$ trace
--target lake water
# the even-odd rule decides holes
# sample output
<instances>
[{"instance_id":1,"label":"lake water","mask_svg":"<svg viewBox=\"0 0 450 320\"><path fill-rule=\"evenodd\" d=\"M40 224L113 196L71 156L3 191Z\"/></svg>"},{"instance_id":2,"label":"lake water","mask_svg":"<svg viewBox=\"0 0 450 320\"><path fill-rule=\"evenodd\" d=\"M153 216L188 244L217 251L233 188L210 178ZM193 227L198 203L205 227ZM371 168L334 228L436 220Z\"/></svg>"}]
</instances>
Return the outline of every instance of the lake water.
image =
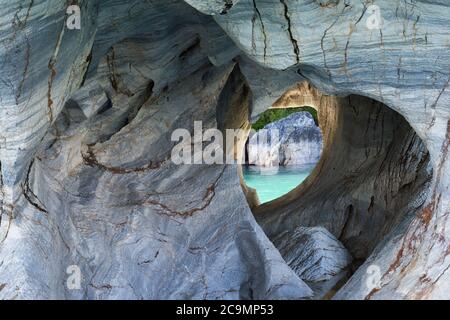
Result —
<instances>
[{"instance_id":1,"label":"lake water","mask_svg":"<svg viewBox=\"0 0 450 320\"><path fill-rule=\"evenodd\" d=\"M243 173L246 184L250 187L256 189L258 195L261 203L264 203L273 200L282 196L298 186L300 184L307 178L314 168L314 164L310 165L302 166L285 166L287 167L280 166L276 172L276 174L267 174L275 172L267 172L255 166L243 166Z\"/></svg>"}]
</instances>

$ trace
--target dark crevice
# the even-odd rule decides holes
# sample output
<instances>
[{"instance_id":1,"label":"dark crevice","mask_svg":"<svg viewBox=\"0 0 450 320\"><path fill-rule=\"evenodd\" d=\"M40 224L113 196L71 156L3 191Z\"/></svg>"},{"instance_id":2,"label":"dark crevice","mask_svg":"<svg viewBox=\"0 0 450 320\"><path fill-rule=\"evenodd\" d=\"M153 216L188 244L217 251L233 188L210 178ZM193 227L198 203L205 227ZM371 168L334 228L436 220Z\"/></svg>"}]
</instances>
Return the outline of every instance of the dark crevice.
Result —
<instances>
[{"instance_id":1,"label":"dark crevice","mask_svg":"<svg viewBox=\"0 0 450 320\"><path fill-rule=\"evenodd\" d=\"M291 42L293 46L295 55L296 57L297 64L301 63L300 62L300 52L298 42L293 35L291 21L288 7L285 1L286 0L280 0L284 7L284 15L286 20L288 24L288 29L287 29L290 39Z\"/></svg>"},{"instance_id":2,"label":"dark crevice","mask_svg":"<svg viewBox=\"0 0 450 320\"><path fill-rule=\"evenodd\" d=\"M260 10L258 9L256 4L256 0L253 0L253 4L255 12L255 13L257 16L261 25L261 29L264 39L264 60L266 60L267 52L267 36L264 23L263 22ZM253 19L254 22L255 18L255 16Z\"/></svg>"},{"instance_id":3,"label":"dark crevice","mask_svg":"<svg viewBox=\"0 0 450 320\"><path fill-rule=\"evenodd\" d=\"M32 190L30 186L30 180L29 182L31 170L34 163L34 161L32 161L29 166L28 169L25 179L22 185L22 192L26 200L35 208L39 211L44 213L48 213L48 212L44 207L44 206Z\"/></svg>"},{"instance_id":4,"label":"dark crevice","mask_svg":"<svg viewBox=\"0 0 450 320\"><path fill-rule=\"evenodd\" d=\"M105 113L109 110L112 109L113 106L111 100L108 98L106 102L97 110L97 114L100 115Z\"/></svg>"},{"instance_id":5,"label":"dark crevice","mask_svg":"<svg viewBox=\"0 0 450 320\"><path fill-rule=\"evenodd\" d=\"M234 3L233 5L233 0L225 0L225 3L223 9L220 14L223 15L227 14L229 10L233 7Z\"/></svg>"},{"instance_id":6,"label":"dark crevice","mask_svg":"<svg viewBox=\"0 0 450 320\"><path fill-rule=\"evenodd\" d=\"M179 54L179 58L182 60L186 59L187 56L198 47L199 47L201 43L201 39L199 35L198 34L191 45L190 45Z\"/></svg>"}]
</instances>

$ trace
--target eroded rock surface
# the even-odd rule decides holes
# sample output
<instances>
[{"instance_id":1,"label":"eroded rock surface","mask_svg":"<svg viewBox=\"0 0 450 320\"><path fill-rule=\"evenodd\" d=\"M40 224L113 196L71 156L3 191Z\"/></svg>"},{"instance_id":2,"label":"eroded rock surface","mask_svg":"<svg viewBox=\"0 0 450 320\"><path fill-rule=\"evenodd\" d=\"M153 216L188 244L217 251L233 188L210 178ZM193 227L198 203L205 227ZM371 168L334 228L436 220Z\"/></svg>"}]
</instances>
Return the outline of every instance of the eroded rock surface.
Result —
<instances>
[{"instance_id":1,"label":"eroded rock surface","mask_svg":"<svg viewBox=\"0 0 450 320\"><path fill-rule=\"evenodd\" d=\"M314 227L312 228L298 227L291 235L289 240L283 237L273 239L274 243L280 251L286 261L299 277L306 281L313 282L317 282L329 280L349 266L352 260L351 256L342 244L330 233L324 227Z\"/></svg>"},{"instance_id":2,"label":"eroded rock surface","mask_svg":"<svg viewBox=\"0 0 450 320\"><path fill-rule=\"evenodd\" d=\"M204 120L204 127L221 127L234 117L222 110L236 110L240 120L230 122L248 129L244 119L254 119L284 93L306 79L326 95L319 95L312 89L306 100L315 101L323 131L325 159L301 190L290 194L277 212L265 211L258 218L270 238L293 232L299 226L324 225L358 259L368 259L338 293L335 298L448 299L450 290L449 160L448 155L450 139L449 42L450 6L443 1L376 1L384 23L380 29L368 29L366 22L370 14L364 1L300 1L282 0L226 1L210 0L102 1L80 0L82 30L69 30L65 27L66 3L58 0L1 1L0 51L2 78L0 85L0 298L82 298L86 299L139 298L307 298L313 294L306 284L291 270L253 218L239 184L235 166L174 166L168 159L173 142L169 139L173 128L191 129L195 120ZM66 284L68 265L79 265L84 279L79 290L69 290ZM366 271L371 262L381 269L380 287L366 288Z\"/></svg>"},{"instance_id":3,"label":"eroded rock surface","mask_svg":"<svg viewBox=\"0 0 450 320\"><path fill-rule=\"evenodd\" d=\"M289 239L281 234L272 240L279 250L285 260L291 268L295 271L297 275L314 289L315 297L320 298L324 297L336 284L340 280L346 275L352 261L352 257L344 246L330 233L324 227L314 227L310 228L302 227L297 227L294 232L289 233Z\"/></svg>"}]
</instances>

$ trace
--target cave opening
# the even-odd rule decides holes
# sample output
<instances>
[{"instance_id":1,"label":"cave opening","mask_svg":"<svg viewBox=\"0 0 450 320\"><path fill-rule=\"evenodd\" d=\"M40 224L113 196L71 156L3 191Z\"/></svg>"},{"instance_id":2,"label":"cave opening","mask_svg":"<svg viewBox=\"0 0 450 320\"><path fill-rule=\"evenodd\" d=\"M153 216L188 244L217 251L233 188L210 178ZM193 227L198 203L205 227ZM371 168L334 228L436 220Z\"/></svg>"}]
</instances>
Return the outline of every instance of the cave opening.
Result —
<instances>
[{"instance_id":1,"label":"cave opening","mask_svg":"<svg viewBox=\"0 0 450 320\"><path fill-rule=\"evenodd\" d=\"M245 178L245 169L238 168L242 189L255 218L292 270L314 290L316 299L327 299L333 297L338 291L363 264L374 250L381 248L387 239L422 209L428 194L432 174L429 153L424 143L405 119L398 113L381 102L360 95L334 96L325 94L305 80L295 85L281 96L271 108L279 106L314 106L322 135L322 144L320 159L306 179L287 194L262 204L254 189L247 185ZM235 127L250 129L251 110L249 100L252 92L241 83L241 117L237 116L237 101L231 103L230 110L234 110ZM240 149L245 149L246 143L241 142ZM250 155L245 155L245 159L249 160ZM246 137L240 140L248 141Z\"/></svg>"},{"instance_id":2,"label":"cave opening","mask_svg":"<svg viewBox=\"0 0 450 320\"><path fill-rule=\"evenodd\" d=\"M288 193L304 181L313 170L320 158L322 150L322 134L318 124L316 109L308 106L276 104L258 116L258 120L253 123L251 131L245 145L245 162L242 167L244 182L249 190L256 194L258 203L266 203L276 199Z\"/></svg>"}]
</instances>

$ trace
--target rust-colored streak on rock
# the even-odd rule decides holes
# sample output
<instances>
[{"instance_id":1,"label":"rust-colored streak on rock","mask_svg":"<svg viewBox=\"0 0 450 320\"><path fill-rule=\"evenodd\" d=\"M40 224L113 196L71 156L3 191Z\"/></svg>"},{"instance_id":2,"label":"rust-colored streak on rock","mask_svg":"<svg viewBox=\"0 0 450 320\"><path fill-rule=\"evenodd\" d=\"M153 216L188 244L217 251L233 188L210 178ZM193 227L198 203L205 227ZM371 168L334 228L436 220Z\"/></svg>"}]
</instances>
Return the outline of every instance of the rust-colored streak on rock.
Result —
<instances>
[{"instance_id":1,"label":"rust-colored streak on rock","mask_svg":"<svg viewBox=\"0 0 450 320\"><path fill-rule=\"evenodd\" d=\"M378 288L374 288L365 298L364 300L368 300L372 299L373 295L379 291L381 290Z\"/></svg>"},{"instance_id":2,"label":"rust-colored streak on rock","mask_svg":"<svg viewBox=\"0 0 450 320\"><path fill-rule=\"evenodd\" d=\"M151 161L146 165L141 167L135 168L124 168L109 166L103 164L98 161L94 152L92 149L92 145L88 145L88 150L86 154L82 153L82 157L85 164L92 167L97 167L104 171L110 172L114 174L126 174L139 172L143 172L160 168L165 161L161 161L155 162Z\"/></svg>"},{"instance_id":3,"label":"rust-colored streak on rock","mask_svg":"<svg viewBox=\"0 0 450 320\"><path fill-rule=\"evenodd\" d=\"M52 58L49 62L48 67L50 71L50 76L48 80L47 101L47 106L48 110L47 111L50 124L51 123L53 122L53 113L52 109L53 103L52 94L52 90L53 82L57 72L56 73L55 63L53 59Z\"/></svg>"},{"instance_id":4,"label":"rust-colored streak on rock","mask_svg":"<svg viewBox=\"0 0 450 320\"><path fill-rule=\"evenodd\" d=\"M421 217L422 220L424 224L428 225L433 215L434 209L434 201L433 201L425 207L422 212Z\"/></svg>"}]
</instances>

